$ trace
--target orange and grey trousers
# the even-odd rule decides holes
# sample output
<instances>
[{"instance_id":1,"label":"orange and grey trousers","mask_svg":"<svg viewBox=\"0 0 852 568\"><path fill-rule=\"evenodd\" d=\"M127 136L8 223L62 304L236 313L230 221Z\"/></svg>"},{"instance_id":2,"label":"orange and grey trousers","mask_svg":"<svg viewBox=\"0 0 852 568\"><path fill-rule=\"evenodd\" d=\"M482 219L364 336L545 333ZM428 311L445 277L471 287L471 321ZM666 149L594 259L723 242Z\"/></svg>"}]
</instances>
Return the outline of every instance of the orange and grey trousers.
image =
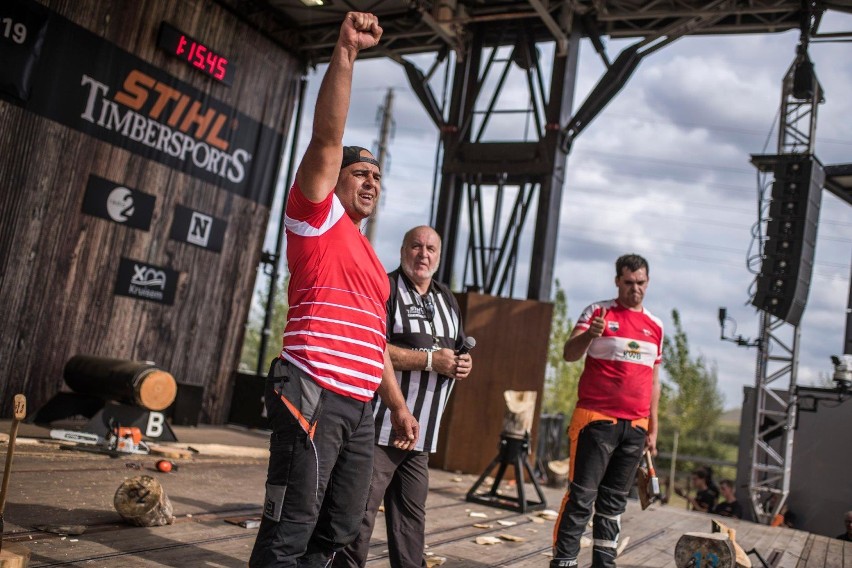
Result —
<instances>
[{"instance_id":1,"label":"orange and grey trousers","mask_svg":"<svg viewBox=\"0 0 852 568\"><path fill-rule=\"evenodd\" d=\"M644 449L648 425L648 417L634 420L621 419L588 409L575 408L568 430L570 449L569 484L554 531L554 549L550 568L565 568L577 566L577 559L580 549L580 539L594 512L592 566L596 568L614 568L622 515L626 507L628 493L632 485Z\"/></svg>"}]
</instances>

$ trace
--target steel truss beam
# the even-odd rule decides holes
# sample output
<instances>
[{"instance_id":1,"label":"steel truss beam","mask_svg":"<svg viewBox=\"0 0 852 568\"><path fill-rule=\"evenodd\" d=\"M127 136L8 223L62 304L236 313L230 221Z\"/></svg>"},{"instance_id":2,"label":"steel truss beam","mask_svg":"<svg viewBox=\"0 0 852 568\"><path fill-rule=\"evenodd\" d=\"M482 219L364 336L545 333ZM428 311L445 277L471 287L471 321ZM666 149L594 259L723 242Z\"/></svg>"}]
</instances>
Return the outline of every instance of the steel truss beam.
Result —
<instances>
[{"instance_id":1,"label":"steel truss beam","mask_svg":"<svg viewBox=\"0 0 852 568\"><path fill-rule=\"evenodd\" d=\"M755 519L767 525L782 509L789 493L792 455L797 406L796 384L798 363L799 329L765 312L760 312L761 329L756 368L756 406L752 452L752 464L749 482L749 492ZM786 399L775 392L783 389L789 394Z\"/></svg>"},{"instance_id":2,"label":"steel truss beam","mask_svg":"<svg viewBox=\"0 0 852 568\"><path fill-rule=\"evenodd\" d=\"M548 90L539 62L537 47L522 26L501 25L504 35L498 46L486 47L484 38L494 30L484 26L474 28L472 39L463 57L456 59L448 117L441 125L443 150L442 177L434 224L443 241L442 259L438 279L488 294L513 296L519 257L530 256L527 298L548 301L550 296L562 191L567 155L559 146L560 128L571 116L580 32L575 30L568 38L566 56L555 56ZM526 108L508 108L500 103L510 72L515 68L521 69L528 92ZM508 117L516 124L511 141L492 141L489 136L499 118ZM464 245L464 255L461 282L454 281L453 269ZM535 220L532 242L523 242L522 234L530 217ZM467 220L467 243L462 243L462 221Z\"/></svg>"}]
</instances>

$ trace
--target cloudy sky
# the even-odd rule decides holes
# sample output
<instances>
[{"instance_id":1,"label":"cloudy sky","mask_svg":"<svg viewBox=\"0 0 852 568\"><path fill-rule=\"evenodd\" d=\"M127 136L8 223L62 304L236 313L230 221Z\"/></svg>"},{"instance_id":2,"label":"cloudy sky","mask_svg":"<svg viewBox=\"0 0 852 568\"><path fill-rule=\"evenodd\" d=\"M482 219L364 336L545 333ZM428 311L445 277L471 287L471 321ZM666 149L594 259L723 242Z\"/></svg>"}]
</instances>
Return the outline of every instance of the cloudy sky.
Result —
<instances>
[{"instance_id":1,"label":"cloudy sky","mask_svg":"<svg viewBox=\"0 0 852 568\"><path fill-rule=\"evenodd\" d=\"M747 302L753 276L746 267L752 227L757 218L757 175L748 155L775 152L782 79L793 60L799 32L781 34L683 38L646 58L623 90L576 140L568 160L568 173L563 192L555 274L566 291L572 320L590 302L615 296L613 259L625 252L636 252L648 258L652 270L646 305L671 330L671 310L678 309L693 350L718 366L719 383L727 408L741 405L743 386L754 385L755 351L719 340L718 308L725 305L743 337L758 335L758 314ZM408 85L400 66L385 59L358 62L345 143L375 147L378 136L378 109L389 87L394 89L394 128L377 231L377 252L388 270L397 267L400 238L409 227L429 222L437 132ZM828 192L823 192L814 275L801 328L799 383L816 383L832 372L829 356L842 351L852 254L852 208ZM825 164L852 163L852 43L812 44L809 51L827 98L817 114L816 155ZM578 85L574 106L576 110L605 69L590 43L582 42ZM298 156L308 141L316 92L324 67L311 72ZM511 79L503 108L524 107L528 96L524 81ZM852 16L829 11L819 31L852 31ZM519 122L504 121L494 125L492 138L520 130ZM606 47L611 60L631 41L609 41ZM519 268L519 275L525 272L530 240L527 233ZM515 297L526 295L526 276L518 277ZM429 56L412 58L425 72L432 63ZM440 99L442 73L438 73L432 87ZM542 45L543 61L550 60L551 46ZM274 248L274 226L267 238L267 248Z\"/></svg>"}]
</instances>

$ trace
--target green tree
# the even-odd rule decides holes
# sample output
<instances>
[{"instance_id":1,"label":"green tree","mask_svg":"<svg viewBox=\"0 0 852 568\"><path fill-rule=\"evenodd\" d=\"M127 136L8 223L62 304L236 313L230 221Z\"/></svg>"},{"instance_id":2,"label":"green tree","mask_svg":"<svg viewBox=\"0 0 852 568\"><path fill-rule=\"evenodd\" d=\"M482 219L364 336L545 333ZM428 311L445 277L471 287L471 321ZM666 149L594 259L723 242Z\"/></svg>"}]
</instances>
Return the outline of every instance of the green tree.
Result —
<instances>
[{"instance_id":1,"label":"green tree","mask_svg":"<svg viewBox=\"0 0 852 568\"><path fill-rule=\"evenodd\" d=\"M555 292L554 307L548 351L548 355L545 379L545 395L542 407L544 413L562 413L568 415L572 412L577 400L577 389L583 366L581 361L569 363L563 359L563 347L573 330L574 324L568 316L567 298L558 278L555 282Z\"/></svg>"},{"instance_id":2,"label":"green tree","mask_svg":"<svg viewBox=\"0 0 852 568\"><path fill-rule=\"evenodd\" d=\"M683 329L679 313L676 309L671 312L675 332L664 337L663 352L663 367L668 379L664 384L664 394L660 410L660 447L666 450L670 449L675 430L679 433L679 453L714 458L729 458L729 452L715 437L722 409L723 400L718 388L717 370L715 365L707 363L702 356L693 357L690 352L687 334Z\"/></svg>"},{"instance_id":3,"label":"green tree","mask_svg":"<svg viewBox=\"0 0 852 568\"><path fill-rule=\"evenodd\" d=\"M268 288L264 287L250 311L241 352L239 367L241 371L253 371L257 369L261 338L261 334L265 313L265 308L268 295ZM288 309L287 291L289 282L289 273L277 284L273 304L273 312L270 324L270 332L265 357L268 361L263 364L262 372L266 372L266 365L279 353L281 346L281 336L285 327Z\"/></svg>"}]
</instances>

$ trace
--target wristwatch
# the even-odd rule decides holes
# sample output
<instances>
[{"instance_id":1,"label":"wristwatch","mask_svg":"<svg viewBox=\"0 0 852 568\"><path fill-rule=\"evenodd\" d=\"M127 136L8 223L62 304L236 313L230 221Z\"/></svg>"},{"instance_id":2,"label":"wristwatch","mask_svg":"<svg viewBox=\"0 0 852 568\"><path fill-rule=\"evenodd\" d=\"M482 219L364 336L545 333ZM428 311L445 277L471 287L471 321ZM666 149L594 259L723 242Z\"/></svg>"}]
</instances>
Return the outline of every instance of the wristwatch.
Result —
<instances>
[{"instance_id":1,"label":"wristwatch","mask_svg":"<svg viewBox=\"0 0 852 568\"><path fill-rule=\"evenodd\" d=\"M423 369L428 372L432 372L432 351L427 351L426 354L426 365Z\"/></svg>"}]
</instances>

